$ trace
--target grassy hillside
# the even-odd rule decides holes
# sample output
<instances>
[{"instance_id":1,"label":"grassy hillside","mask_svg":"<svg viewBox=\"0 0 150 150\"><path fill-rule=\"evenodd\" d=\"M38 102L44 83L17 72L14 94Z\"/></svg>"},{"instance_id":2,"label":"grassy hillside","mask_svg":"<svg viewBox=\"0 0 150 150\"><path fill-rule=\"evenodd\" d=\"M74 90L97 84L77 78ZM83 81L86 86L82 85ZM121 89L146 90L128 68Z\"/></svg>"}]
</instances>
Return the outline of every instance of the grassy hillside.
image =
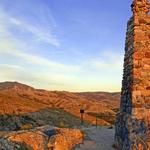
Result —
<instances>
[{"instance_id":1,"label":"grassy hillside","mask_svg":"<svg viewBox=\"0 0 150 150\"><path fill-rule=\"evenodd\" d=\"M48 108L36 112L14 115L0 115L0 130L2 131L7 130L5 131L12 130L16 130L33 128L34 127L46 125L50 125L58 127L68 127L70 128L75 127L79 127L80 125L80 119L73 115L65 111L60 109L54 108L52 109ZM85 125L87 125L86 121L84 124Z\"/></svg>"},{"instance_id":2,"label":"grassy hillside","mask_svg":"<svg viewBox=\"0 0 150 150\"><path fill-rule=\"evenodd\" d=\"M107 114L111 114L115 116L118 110L119 106L119 101L120 93L97 92L93 92L75 93L63 91L49 91L37 89L20 83L14 82L4 82L0 84L0 110L1 120L8 120L12 123L9 124L14 124L16 118L18 124L22 124L22 122L26 122L33 125L38 124L44 124L46 123L54 125L63 124L68 125L68 124L72 126L72 119L75 120L80 118L80 108L84 108L85 112L84 116L84 120L92 124L95 124L95 115L90 114L100 114L102 113ZM110 124L107 118L98 117L98 125L106 125ZM63 115L66 116L70 115L67 120L70 120L70 122L63 120ZM77 121L74 126L78 125ZM58 120L56 124L55 119ZM11 125L14 126L19 126L17 125ZM28 119L31 118L31 120ZM43 120L44 117L44 122Z\"/></svg>"}]
</instances>

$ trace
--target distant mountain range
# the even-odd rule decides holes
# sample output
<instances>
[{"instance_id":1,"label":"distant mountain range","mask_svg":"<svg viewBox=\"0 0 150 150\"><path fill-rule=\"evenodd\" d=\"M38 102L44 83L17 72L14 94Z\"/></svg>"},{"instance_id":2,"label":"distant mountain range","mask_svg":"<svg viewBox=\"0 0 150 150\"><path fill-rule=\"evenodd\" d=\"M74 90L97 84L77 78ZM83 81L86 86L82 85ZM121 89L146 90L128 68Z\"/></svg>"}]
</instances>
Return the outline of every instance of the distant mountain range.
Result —
<instances>
[{"instance_id":1,"label":"distant mountain range","mask_svg":"<svg viewBox=\"0 0 150 150\"><path fill-rule=\"evenodd\" d=\"M84 120L93 124L95 123L95 116L99 117L98 118L98 124L107 125L111 123L110 116L114 117L118 111L119 105L120 93L96 92L85 92L77 93L62 91L50 91L38 89L36 89L27 85L16 82L1 82L0 85L0 115L22 115L28 113L40 112L41 110L50 109L56 109L64 111L78 118L80 117L80 110L82 107L85 111Z\"/></svg>"}]
</instances>

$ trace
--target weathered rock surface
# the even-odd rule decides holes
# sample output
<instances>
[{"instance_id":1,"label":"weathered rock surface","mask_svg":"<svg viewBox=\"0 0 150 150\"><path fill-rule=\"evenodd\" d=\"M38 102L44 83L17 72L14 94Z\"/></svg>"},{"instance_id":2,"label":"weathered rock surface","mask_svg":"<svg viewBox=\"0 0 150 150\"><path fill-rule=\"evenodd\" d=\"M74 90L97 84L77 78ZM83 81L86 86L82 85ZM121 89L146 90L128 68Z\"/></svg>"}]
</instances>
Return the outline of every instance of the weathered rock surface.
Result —
<instances>
[{"instance_id":1,"label":"weathered rock surface","mask_svg":"<svg viewBox=\"0 0 150 150\"><path fill-rule=\"evenodd\" d=\"M51 150L52 148L56 150L69 150L75 146L77 144L81 143L83 139L83 135L80 130L76 129L64 129L48 127L48 126L46 127L41 127L27 131L22 131L6 133L0 139L0 148L4 150Z\"/></svg>"},{"instance_id":2,"label":"weathered rock surface","mask_svg":"<svg viewBox=\"0 0 150 150\"><path fill-rule=\"evenodd\" d=\"M147 149L145 150L150 150L150 139L149 135L150 123L150 69L150 13L149 15L150 4L148 0L134 0L132 5L133 17L129 20L128 24L126 42L125 51L124 68L124 72L122 85L121 102L120 112L117 116L116 123L116 133L115 135L116 145L119 150L126 150L135 149L142 150Z\"/></svg>"}]
</instances>

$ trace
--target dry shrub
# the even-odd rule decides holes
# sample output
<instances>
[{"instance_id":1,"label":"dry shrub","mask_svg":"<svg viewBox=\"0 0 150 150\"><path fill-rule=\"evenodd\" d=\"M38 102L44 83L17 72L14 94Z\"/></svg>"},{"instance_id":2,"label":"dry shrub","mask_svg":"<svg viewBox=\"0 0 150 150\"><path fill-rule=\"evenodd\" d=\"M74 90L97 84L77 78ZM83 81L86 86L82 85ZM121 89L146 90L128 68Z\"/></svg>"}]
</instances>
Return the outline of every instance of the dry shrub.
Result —
<instances>
[{"instance_id":1,"label":"dry shrub","mask_svg":"<svg viewBox=\"0 0 150 150\"><path fill-rule=\"evenodd\" d=\"M25 124L21 126L21 130L28 130L33 128L32 124Z\"/></svg>"}]
</instances>

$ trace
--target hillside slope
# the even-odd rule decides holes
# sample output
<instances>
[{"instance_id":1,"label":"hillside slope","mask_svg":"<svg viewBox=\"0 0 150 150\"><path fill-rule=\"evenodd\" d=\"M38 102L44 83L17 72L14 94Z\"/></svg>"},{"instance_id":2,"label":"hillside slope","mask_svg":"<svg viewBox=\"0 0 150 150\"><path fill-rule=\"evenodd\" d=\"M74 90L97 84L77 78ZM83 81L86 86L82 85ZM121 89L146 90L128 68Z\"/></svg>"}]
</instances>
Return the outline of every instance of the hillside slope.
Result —
<instances>
[{"instance_id":1,"label":"hillside slope","mask_svg":"<svg viewBox=\"0 0 150 150\"><path fill-rule=\"evenodd\" d=\"M29 113L38 112L45 109L54 109L54 108L65 111L79 118L80 116L80 110L82 107L86 110L85 111L84 119L89 122L94 124L95 122L95 115L106 114L108 114L114 116L119 107L119 101L120 93L116 93L96 92L78 93L74 93L63 91L49 91L38 89L16 82L3 82L1 83L0 84L0 115L19 115ZM103 117L99 116L98 123L99 124L109 124L109 121Z\"/></svg>"}]
</instances>

